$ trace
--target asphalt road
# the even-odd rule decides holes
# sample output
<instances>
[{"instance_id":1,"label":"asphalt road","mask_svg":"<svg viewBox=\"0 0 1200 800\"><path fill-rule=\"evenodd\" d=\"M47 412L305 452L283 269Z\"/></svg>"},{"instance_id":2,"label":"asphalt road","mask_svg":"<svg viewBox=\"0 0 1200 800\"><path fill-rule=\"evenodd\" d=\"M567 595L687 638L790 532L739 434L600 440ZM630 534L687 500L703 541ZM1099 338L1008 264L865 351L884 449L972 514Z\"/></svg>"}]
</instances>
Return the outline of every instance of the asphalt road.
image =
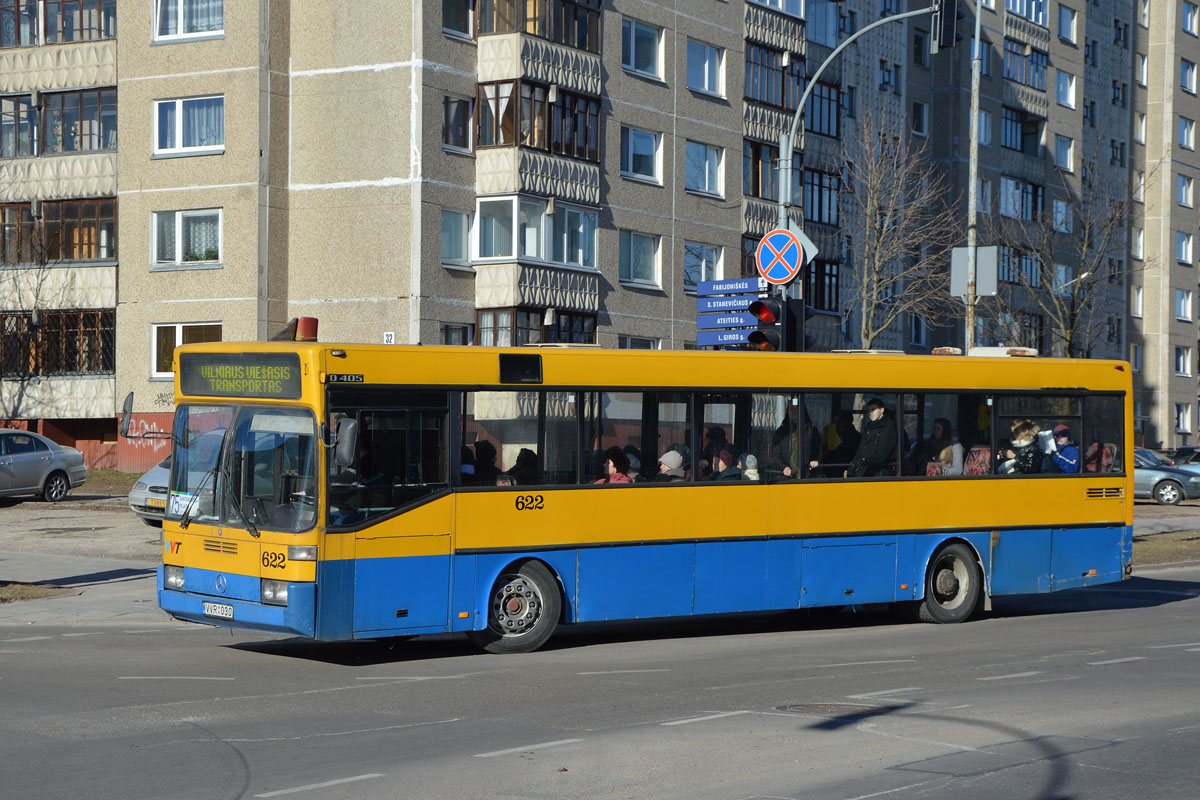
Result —
<instances>
[{"instance_id":1,"label":"asphalt road","mask_svg":"<svg viewBox=\"0 0 1200 800\"><path fill-rule=\"evenodd\" d=\"M341 645L317 645L174 625L128 633L111 627L0 629L0 784L6 797L67 798L533 798L1119 798L1195 798L1200 774L1200 568L1164 571L1105 588L1002 600L990 617L958 627L902 624L880 614L810 616L801 613L579 628L558 636L542 652L519 656L482 656L458 637Z\"/></svg>"}]
</instances>

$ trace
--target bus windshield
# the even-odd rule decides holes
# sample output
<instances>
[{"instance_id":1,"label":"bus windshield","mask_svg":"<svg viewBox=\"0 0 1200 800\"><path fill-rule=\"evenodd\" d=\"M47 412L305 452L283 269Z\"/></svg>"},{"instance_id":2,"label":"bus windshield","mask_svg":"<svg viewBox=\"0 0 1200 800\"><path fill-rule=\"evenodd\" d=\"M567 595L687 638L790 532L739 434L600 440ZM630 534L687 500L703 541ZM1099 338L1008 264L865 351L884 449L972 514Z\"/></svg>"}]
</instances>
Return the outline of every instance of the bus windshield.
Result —
<instances>
[{"instance_id":1,"label":"bus windshield","mask_svg":"<svg viewBox=\"0 0 1200 800\"><path fill-rule=\"evenodd\" d=\"M312 528L316 520L317 488L315 480L317 458L315 417L306 410L289 408L183 405L176 412L174 447L175 455L167 517L180 521L286 532L301 532Z\"/></svg>"}]
</instances>

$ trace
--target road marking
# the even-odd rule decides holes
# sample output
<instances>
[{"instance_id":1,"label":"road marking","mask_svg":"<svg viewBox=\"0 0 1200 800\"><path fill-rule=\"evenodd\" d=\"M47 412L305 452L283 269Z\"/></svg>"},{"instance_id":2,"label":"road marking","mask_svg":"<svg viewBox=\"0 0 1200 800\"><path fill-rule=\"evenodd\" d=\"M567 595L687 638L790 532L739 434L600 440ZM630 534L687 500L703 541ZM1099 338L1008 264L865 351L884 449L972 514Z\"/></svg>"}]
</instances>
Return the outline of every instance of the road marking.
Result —
<instances>
[{"instance_id":1,"label":"road marking","mask_svg":"<svg viewBox=\"0 0 1200 800\"><path fill-rule=\"evenodd\" d=\"M253 797L266 798L324 788L359 781L376 778L385 776L383 774L374 773L368 774L303 786L256 794Z\"/></svg>"},{"instance_id":2,"label":"road marking","mask_svg":"<svg viewBox=\"0 0 1200 800\"><path fill-rule=\"evenodd\" d=\"M1172 644L1167 645L1147 646L1147 649L1158 649L1181 648L1188 648L1200 646L1200 642L1194 642L1190 643Z\"/></svg>"},{"instance_id":3,"label":"road marking","mask_svg":"<svg viewBox=\"0 0 1200 800\"><path fill-rule=\"evenodd\" d=\"M62 633L61 636L66 637L81 637L88 636L105 635L105 632L101 631L97 631L95 632Z\"/></svg>"},{"instance_id":4,"label":"road marking","mask_svg":"<svg viewBox=\"0 0 1200 800\"><path fill-rule=\"evenodd\" d=\"M906 687L902 688L850 695L847 696L848 698L857 699L878 697L909 692L922 691L922 687Z\"/></svg>"},{"instance_id":5,"label":"road marking","mask_svg":"<svg viewBox=\"0 0 1200 800\"><path fill-rule=\"evenodd\" d=\"M31 641L47 640L53 637L41 635L37 636L34 636L1 640L5 643L30 642Z\"/></svg>"},{"instance_id":6,"label":"road marking","mask_svg":"<svg viewBox=\"0 0 1200 800\"><path fill-rule=\"evenodd\" d=\"M977 680L984 681L1002 680L1029 677L1041 674L1043 673L1040 671L1029 671L1025 672L1003 675L978 678Z\"/></svg>"},{"instance_id":7,"label":"road marking","mask_svg":"<svg viewBox=\"0 0 1200 800\"><path fill-rule=\"evenodd\" d=\"M536 744L515 748L481 754L476 754L475 757L482 758L488 758L519 753L531 751L531 750L542 749L563 745L578 743L583 741L583 739L568 739Z\"/></svg>"},{"instance_id":8,"label":"road marking","mask_svg":"<svg viewBox=\"0 0 1200 800\"><path fill-rule=\"evenodd\" d=\"M886 664L909 663L915 662L916 659L908 659L885 660L873 661L848 662L832 664L815 665L810 668L835 668L865 665L881 665Z\"/></svg>"},{"instance_id":9,"label":"road marking","mask_svg":"<svg viewBox=\"0 0 1200 800\"><path fill-rule=\"evenodd\" d=\"M235 681L234 677L187 676L186 676L119 676L117 680L188 680L211 681Z\"/></svg>"},{"instance_id":10,"label":"road marking","mask_svg":"<svg viewBox=\"0 0 1200 800\"><path fill-rule=\"evenodd\" d=\"M621 670L601 671L579 672L576 675L585 676L603 675L624 674L651 673L656 673L669 672L669 669L642 669L638 670Z\"/></svg>"},{"instance_id":11,"label":"road marking","mask_svg":"<svg viewBox=\"0 0 1200 800\"><path fill-rule=\"evenodd\" d=\"M1200 647L1196 648L1189 648L1184 651L1186 652L1200 652Z\"/></svg>"},{"instance_id":12,"label":"road marking","mask_svg":"<svg viewBox=\"0 0 1200 800\"><path fill-rule=\"evenodd\" d=\"M921 709L913 711L898 712L903 715L910 715L932 713L939 713L973 707L969 704L962 704L945 707L937 707L926 709Z\"/></svg>"},{"instance_id":13,"label":"road marking","mask_svg":"<svg viewBox=\"0 0 1200 800\"><path fill-rule=\"evenodd\" d=\"M661 723L664 726L675 726L697 722L707 721L750 713L749 711L739 710L740 711L725 712L699 717L684 719Z\"/></svg>"},{"instance_id":14,"label":"road marking","mask_svg":"<svg viewBox=\"0 0 1200 800\"><path fill-rule=\"evenodd\" d=\"M1124 658L1113 659L1094 662L1088 662L1088 666L1095 666L1134 662L1143 660L1147 657L1126 657Z\"/></svg>"},{"instance_id":15,"label":"road marking","mask_svg":"<svg viewBox=\"0 0 1200 800\"><path fill-rule=\"evenodd\" d=\"M435 680L448 680L459 679L484 674L484 672L469 673L440 676L377 676L357 677L356 680L365 681L393 681L416 682Z\"/></svg>"}]
</instances>

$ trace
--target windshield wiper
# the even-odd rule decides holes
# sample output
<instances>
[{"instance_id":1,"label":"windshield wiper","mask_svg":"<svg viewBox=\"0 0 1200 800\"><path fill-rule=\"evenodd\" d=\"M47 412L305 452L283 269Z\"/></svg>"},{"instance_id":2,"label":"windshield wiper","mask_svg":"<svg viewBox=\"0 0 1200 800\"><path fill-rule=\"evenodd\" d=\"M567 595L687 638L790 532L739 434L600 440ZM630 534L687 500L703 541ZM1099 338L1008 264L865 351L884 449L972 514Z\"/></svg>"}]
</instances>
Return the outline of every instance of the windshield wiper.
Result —
<instances>
[{"instance_id":1,"label":"windshield wiper","mask_svg":"<svg viewBox=\"0 0 1200 800\"><path fill-rule=\"evenodd\" d=\"M223 484L224 495L224 499L237 510L237 514L244 523L247 530L254 538L259 538L261 534L242 508L240 503L231 488L231 475L224 472L221 477L225 478Z\"/></svg>"},{"instance_id":2,"label":"windshield wiper","mask_svg":"<svg viewBox=\"0 0 1200 800\"><path fill-rule=\"evenodd\" d=\"M182 513L180 519L180 528L186 530L190 524L190 517L197 500L205 487L209 479L214 477L218 471L218 466L214 465L213 469L205 472L204 476L197 488L195 493L190 496L189 500Z\"/></svg>"}]
</instances>

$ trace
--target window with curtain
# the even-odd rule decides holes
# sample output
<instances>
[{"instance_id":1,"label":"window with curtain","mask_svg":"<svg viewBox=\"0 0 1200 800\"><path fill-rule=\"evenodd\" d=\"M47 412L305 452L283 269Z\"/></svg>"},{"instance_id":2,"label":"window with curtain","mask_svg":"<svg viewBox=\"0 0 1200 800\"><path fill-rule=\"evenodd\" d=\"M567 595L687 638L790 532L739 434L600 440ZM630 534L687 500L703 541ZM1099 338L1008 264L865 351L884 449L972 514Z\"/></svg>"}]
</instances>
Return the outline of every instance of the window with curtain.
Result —
<instances>
[{"instance_id":1,"label":"window with curtain","mask_svg":"<svg viewBox=\"0 0 1200 800\"><path fill-rule=\"evenodd\" d=\"M202 209L198 210L178 210L153 212L152 248L155 266L174 265L196 262L219 262L222 258L221 224L222 216L221 209Z\"/></svg>"},{"instance_id":2,"label":"window with curtain","mask_svg":"<svg viewBox=\"0 0 1200 800\"><path fill-rule=\"evenodd\" d=\"M170 39L193 38L224 32L224 0L155 0L155 39Z\"/></svg>"},{"instance_id":3,"label":"window with curtain","mask_svg":"<svg viewBox=\"0 0 1200 800\"><path fill-rule=\"evenodd\" d=\"M43 98L44 153L60 153L116 149L117 143L117 89L99 89L71 92L46 93Z\"/></svg>"},{"instance_id":4,"label":"window with curtain","mask_svg":"<svg viewBox=\"0 0 1200 800\"><path fill-rule=\"evenodd\" d=\"M224 149L224 96L206 97L155 101L154 128L155 154L221 153Z\"/></svg>"}]
</instances>

